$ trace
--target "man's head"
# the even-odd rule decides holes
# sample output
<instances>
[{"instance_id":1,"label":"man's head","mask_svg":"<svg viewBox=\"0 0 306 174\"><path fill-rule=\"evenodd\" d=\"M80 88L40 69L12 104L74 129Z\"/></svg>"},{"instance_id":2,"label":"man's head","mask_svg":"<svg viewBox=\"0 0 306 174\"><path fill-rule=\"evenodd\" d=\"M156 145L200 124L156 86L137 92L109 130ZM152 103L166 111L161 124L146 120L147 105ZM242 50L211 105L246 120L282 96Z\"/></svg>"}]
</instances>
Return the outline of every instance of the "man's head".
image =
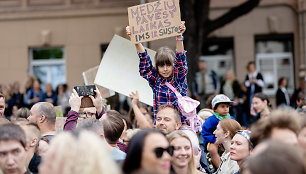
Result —
<instances>
[{"instance_id":1,"label":"man's head","mask_svg":"<svg viewBox=\"0 0 306 174\"><path fill-rule=\"evenodd\" d=\"M202 72L206 72L207 71L206 62L204 60L200 60L198 64L199 71Z\"/></svg>"},{"instance_id":2,"label":"man's head","mask_svg":"<svg viewBox=\"0 0 306 174\"><path fill-rule=\"evenodd\" d=\"M79 112L79 116L85 119L88 118L90 118L95 117L96 113L96 108L94 107L86 107L88 108L84 108L83 111Z\"/></svg>"},{"instance_id":3,"label":"man's head","mask_svg":"<svg viewBox=\"0 0 306 174\"><path fill-rule=\"evenodd\" d=\"M5 124L0 126L0 166L4 174L22 174L26 172L26 168L25 164L26 160L26 153L25 149L26 145L26 137L24 131L17 125L9 123L10 124Z\"/></svg>"},{"instance_id":4,"label":"man's head","mask_svg":"<svg viewBox=\"0 0 306 174\"><path fill-rule=\"evenodd\" d=\"M103 136L104 138L104 130L103 125L100 121L95 118L88 118L86 119L85 119L81 122L77 128L77 130L86 130L91 131L95 133L100 136Z\"/></svg>"},{"instance_id":5,"label":"man's head","mask_svg":"<svg viewBox=\"0 0 306 174\"><path fill-rule=\"evenodd\" d=\"M297 143L297 132L298 134L300 128L299 121L299 115L295 110L289 109L278 109L273 111L267 119L262 119L256 122L251 128L252 133L251 137L251 141L254 145L255 146L264 140L270 138L281 141L287 143L296 145Z\"/></svg>"},{"instance_id":6,"label":"man's head","mask_svg":"<svg viewBox=\"0 0 306 174\"><path fill-rule=\"evenodd\" d=\"M286 87L287 85L287 81L286 77L282 77L280 78L279 78L278 82L278 86L281 87Z\"/></svg>"},{"instance_id":7,"label":"man's head","mask_svg":"<svg viewBox=\"0 0 306 174\"><path fill-rule=\"evenodd\" d=\"M30 115L27 119L31 122L32 122L36 123L40 129L42 125L48 125L53 127L55 126L56 116L56 112L54 107L51 103L45 102L40 102L34 105L33 106L30 111Z\"/></svg>"},{"instance_id":8,"label":"man's head","mask_svg":"<svg viewBox=\"0 0 306 174\"><path fill-rule=\"evenodd\" d=\"M102 116L101 120L104 128L104 135L107 142L112 145L117 143L123 132L124 128L124 123L120 114L120 113L114 110L108 110L110 111L106 111L106 113Z\"/></svg>"},{"instance_id":9,"label":"man's head","mask_svg":"<svg viewBox=\"0 0 306 174\"><path fill-rule=\"evenodd\" d=\"M4 114L5 108L5 99L4 95L0 93L0 116L1 118Z\"/></svg>"},{"instance_id":10,"label":"man's head","mask_svg":"<svg viewBox=\"0 0 306 174\"><path fill-rule=\"evenodd\" d=\"M35 123L29 123L25 124L22 124L20 125L21 127L24 131L26 135L26 146L27 148L31 148L35 150L37 149L39 141L41 137L40 130L37 124Z\"/></svg>"},{"instance_id":11,"label":"man's head","mask_svg":"<svg viewBox=\"0 0 306 174\"><path fill-rule=\"evenodd\" d=\"M156 128L160 129L163 133L168 134L175 130L178 130L182 124L180 115L176 109L172 105L168 104L164 104L159 107L158 110L156 117L156 119L155 128Z\"/></svg>"},{"instance_id":12,"label":"man's head","mask_svg":"<svg viewBox=\"0 0 306 174\"><path fill-rule=\"evenodd\" d=\"M256 63L254 61L250 61L250 63L249 61L246 67L247 71L252 73L256 71Z\"/></svg>"}]
</instances>

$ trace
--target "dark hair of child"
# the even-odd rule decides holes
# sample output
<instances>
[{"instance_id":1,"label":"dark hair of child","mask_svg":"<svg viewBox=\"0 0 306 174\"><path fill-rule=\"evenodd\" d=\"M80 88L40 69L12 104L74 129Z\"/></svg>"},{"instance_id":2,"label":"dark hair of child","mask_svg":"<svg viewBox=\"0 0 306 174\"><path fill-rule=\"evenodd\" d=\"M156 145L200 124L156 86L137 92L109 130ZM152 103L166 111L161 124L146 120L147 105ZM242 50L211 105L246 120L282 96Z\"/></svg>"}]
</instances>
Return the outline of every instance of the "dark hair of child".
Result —
<instances>
[{"instance_id":1,"label":"dark hair of child","mask_svg":"<svg viewBox=\"0 0 306 174\"><path fill-rule=\"evenodd\" d=\"M214 108L214 110L216 110L220 104L228 104L230 107L230 103L226 102L220 102L222 103L217 103Z\"/></svg>"}]
</instances>

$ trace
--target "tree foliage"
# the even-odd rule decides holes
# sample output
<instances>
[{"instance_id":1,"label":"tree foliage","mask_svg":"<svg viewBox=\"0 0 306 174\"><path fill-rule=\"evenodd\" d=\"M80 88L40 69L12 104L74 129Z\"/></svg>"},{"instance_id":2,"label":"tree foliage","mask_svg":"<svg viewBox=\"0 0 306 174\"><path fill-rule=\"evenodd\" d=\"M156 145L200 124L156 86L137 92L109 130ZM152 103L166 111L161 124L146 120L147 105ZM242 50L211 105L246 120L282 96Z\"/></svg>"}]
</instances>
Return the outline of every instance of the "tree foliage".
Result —
<instances>
[{"instance_id":1,"label":"tree foliage","mask_svg":"<svg viewBox=\"0 0 306 174\"><path fill-rule=\"evenodd\" d=\"M241 4L232 8L228 11L219 17L213 20L209 19L210 7L211 0L180 0L182 20L185 20L187 29L184 35L185 39L184 44L187 51L188 57L188 65L189 69L188 78L188 86L190 87L197 69L197 65L198 59L201 54L202 47L207 40L209 34L242 16L248 13L254 9L259 4L261 0L248 0Z\"/></svg>"}]
</instances>

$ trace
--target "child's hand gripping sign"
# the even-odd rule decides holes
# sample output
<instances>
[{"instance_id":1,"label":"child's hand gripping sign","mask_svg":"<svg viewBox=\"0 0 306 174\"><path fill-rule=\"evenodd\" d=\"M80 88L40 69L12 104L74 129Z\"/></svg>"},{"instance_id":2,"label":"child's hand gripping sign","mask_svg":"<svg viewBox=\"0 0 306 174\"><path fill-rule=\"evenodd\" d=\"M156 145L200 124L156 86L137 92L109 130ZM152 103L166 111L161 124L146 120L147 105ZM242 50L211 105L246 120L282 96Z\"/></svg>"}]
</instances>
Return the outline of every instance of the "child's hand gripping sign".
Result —
<instances>
[{"instance_id":1,"label":"child's hand gripping sign","mask_svg":"<svg viewBox=\"0 0 306 174\"><path fill-rule=\"evenodd\" d=\"M155 2L143 4L131 7L128 8L129 25L131 30L131 40L134 44L144 42L155 40L180 35L181 31L179 27L181 22L180 13L179 0L160 0Z\"/></svg>"}]
</instances>

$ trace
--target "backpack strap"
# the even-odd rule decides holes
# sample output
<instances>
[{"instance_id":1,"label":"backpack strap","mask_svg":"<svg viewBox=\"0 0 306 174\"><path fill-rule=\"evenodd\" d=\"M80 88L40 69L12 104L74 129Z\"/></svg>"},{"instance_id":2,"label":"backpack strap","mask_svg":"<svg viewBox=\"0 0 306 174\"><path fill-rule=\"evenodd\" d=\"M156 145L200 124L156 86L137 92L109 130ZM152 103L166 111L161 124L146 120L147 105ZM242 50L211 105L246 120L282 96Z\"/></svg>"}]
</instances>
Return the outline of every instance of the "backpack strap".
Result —
<instances>
[{"instance_id":1,"label":"backpack strap","mask_svg":"<svg viewBox=\"0 0 306 174\"><path fill-rule=\"evenodd\" d=\"M182 96L171 84L166 81L165 83L167 87L168 87L175 93L177 97L182 97Z\"/></svg>"}]
</instances>

